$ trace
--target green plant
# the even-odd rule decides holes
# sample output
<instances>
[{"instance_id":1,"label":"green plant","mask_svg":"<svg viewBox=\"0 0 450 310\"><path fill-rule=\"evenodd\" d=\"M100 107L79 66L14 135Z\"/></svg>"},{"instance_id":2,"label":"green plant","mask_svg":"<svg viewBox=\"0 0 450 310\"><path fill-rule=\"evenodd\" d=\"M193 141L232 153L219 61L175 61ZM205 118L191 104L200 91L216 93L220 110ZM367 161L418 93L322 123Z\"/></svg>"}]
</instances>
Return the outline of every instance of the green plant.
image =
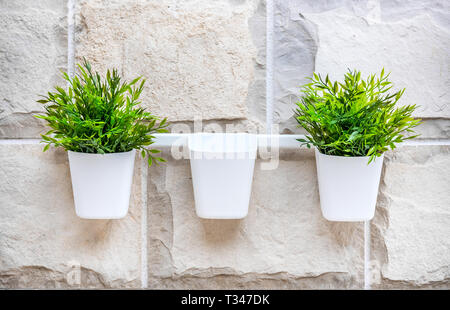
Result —
<instances>
[{"instance_id":1,"label":"green plant","mask_svg":"<svg viewBox=\"0 0 450 310\"><path fill-rule=\"evenodd\" d=\"M97 72L93 73L91 66L84 58L83 65L78 64L79 72L73 78L63 71L64 78L69 83L67 92L62 87L55 86L55 92L49 92L39 103L46 104L44 113L35 117L46 120L51 130L42 135L42 142L46 144L44 152L52 145L56 147L62 147L66 150L87 153L97 153L101 154L130 151L134 149L140 150L143 157L147 155L149 166L154 162L165 162L163 158L155 156L160 150L146 148L155 142L152 134L167 132L167 123L166 119L161 120L139 106L139 97L144 87L145 79L137 78L128 83L122 81L116 69L108 70L104 81Z\"/></svg>"},{"instance_id":2,"label":"green plant","mask_svg":"<svg viewBox=\"0 0 450 310\"><path fill-rule=\"evenodd\" d=\"M415 119L411 116L417 105L408 105L395 108L396 104L406 90L404 89L389 95L388 91L392 88L392 83L388 80L389 74L385 75L383 69L379 77L371 75L365 80L361 78L361 73L354 70L346 73L343 82L331 82L328 76L323 80L321 76L315 73L308 84L303 85L301 89L302 96L297 104L296 119L300 125L308 132L305 139L297 139L304 145L317 147L321 153L329 155L344 156L370 156L369 163L386 151L395 148L395 144L417 136L404 136L408 132L413 132L412 128L420 124L420 120Z\"/></svg>"}]
</instances>

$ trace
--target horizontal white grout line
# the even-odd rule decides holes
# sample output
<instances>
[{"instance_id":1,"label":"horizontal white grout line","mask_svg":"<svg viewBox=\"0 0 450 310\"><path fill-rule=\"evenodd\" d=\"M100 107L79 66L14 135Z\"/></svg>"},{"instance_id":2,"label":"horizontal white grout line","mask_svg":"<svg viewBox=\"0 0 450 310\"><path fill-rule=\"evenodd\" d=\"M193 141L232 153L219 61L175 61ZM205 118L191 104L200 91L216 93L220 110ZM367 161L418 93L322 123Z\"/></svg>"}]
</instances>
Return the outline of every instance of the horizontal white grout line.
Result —
<instances>
[{"instance_id":1,"label":"horizontal white grout line","mask_svg":"<svg viewBox=\"0 0 450 310\"><path fill-rule=\"evenodd\" d=\"M301 143L296 140L306 136L303 135L289 135L285 134L279 135L268 135L262 134L258 136L258 145L279 145L280 148L299 148ZM187 143L187 138L189 134L175 133L169 133L167 134L154 134L155 138L154 143L151 147L171 147L175 142L179 145ZM406 141L401 144L403 146L427 146L450 145L450 139L439 139L417 140ZM0 145L23 144L39 144L42 139L0 139Z\"/></svg>"},{"instance_id":2,"label":"horizontal white grout line","mask_svg":"<svg viewBox=\"0 0 450 310\"><path fill-rule=\"evenodd\" d=\"M419 140L415 139L417 140L404 141L401 145L408 146L422 146L427 145L431 146L436 145L450 145L450 139L435 139Z\"/></svg>"},{"instance_id":3,"label":"horizontal white grout line","mask_svg":"<svg viewBox=\"0 0 450 310\"><path fill-rule=\"evenodd\" d=\"M0 145L20 144L39 144L41 140L42 139L0 139Z\"/></svg>"}]
</instances>

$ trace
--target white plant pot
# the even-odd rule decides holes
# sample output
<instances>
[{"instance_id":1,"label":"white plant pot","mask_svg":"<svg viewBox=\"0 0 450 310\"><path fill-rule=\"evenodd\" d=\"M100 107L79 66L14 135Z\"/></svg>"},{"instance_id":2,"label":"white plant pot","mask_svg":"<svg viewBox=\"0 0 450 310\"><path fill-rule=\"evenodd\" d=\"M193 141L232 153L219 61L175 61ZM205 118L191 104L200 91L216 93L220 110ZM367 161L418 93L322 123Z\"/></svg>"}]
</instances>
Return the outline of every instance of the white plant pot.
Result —
<instances>
[{"instance_id":1,"label":"white plant pot","mask_svg":"<svg viewBox=\"0 0 450 310\"><path fill-rule=\"evenodd\" d=\"M248 213L249 204L257 146L257 135L242 133L230 134L214 133L197 133L189 136L188 142L196 211L197 215L202 218L213 219L240 219L245 217Z\"/></svg>"},{"instance_id":2,"label":"white plant pot","mask_svg":"<svg viewBox=\"0 0 450 310\"><path fill-rule=\"evenodd\" d=\"M121 153L100 154L84 153L68 151L68 153L75 207L76 213L79 217L89 219L119 219L125 217L128 211L134 166L135 154L135 150Z\"/></svg>"},{"instance_id":3,"label":"white plant pot","mask_svg":"<svg viewBox=\"0 0 450 310\"><path fill-rule=\"evenodd\" d=\"M384 154L368 165L369 157L352 157L334 156L321 154L316 147L315 151L320 197L320 203L323 216L330 221L366 221L372 219L374 215Z\"/></svg>"}]
</instances>

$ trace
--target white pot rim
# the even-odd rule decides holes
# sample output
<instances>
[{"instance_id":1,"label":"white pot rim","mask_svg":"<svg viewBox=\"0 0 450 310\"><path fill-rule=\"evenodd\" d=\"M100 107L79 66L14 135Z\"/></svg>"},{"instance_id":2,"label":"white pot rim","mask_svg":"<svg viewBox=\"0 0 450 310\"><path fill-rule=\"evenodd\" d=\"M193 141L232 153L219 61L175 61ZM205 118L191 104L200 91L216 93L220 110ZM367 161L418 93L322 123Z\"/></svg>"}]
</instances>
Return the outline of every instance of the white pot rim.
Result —
<instances>
[{"instance_id":1,"label":"white pot rim","mask_svg":"<svg viewBox=\"0 0 450 310\"><path fill-rule=\"evenodd\" d=\"M365 159L367 160L371 157L369 156L347 156L331 155L325 154L320 152L318 148L316 147L315 146L315 151L318 155L330 158L348 159ZM375 158L381 158L384 156L384 152L381 156Z\"/></svg>"},{"instance_id":2,"label":"white pot rim","mask_svg":"<svg viewBox=\"0 0 450 310\"><path fill-rule=\"evenodd\" d=\"M133 150L125 152L121 152L107 153L103 154L97 153L92 153L80 152L68 150L67 152L69 153L92 156L99 156L97 157L109 156L121 154L129 154L136 151L136 149L133 149Z\"/></svg>"}]
</instances>

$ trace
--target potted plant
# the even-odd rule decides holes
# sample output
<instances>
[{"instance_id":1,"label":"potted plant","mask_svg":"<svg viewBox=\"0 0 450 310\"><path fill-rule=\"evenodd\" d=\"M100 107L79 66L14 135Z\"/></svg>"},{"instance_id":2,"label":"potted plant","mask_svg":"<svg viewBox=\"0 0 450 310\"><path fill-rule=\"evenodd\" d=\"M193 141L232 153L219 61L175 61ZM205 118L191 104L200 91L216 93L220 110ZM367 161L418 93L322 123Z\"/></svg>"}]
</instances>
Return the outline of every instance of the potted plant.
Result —
<instances>
[{"instance_id":1,"label":"potted plant","mask_svg":"<svg viewBox=\"0 0 450 310\"><path fill-rule=\"evenodd\" d=\"M196 212L199 217L210 219L242 219L248 214L248 210L256 155L257 147L256 135L244 133L195 133L188 136L188 143Z\"/></svg>"},{"instance_id":2,"label":"potted plant","mask_svg":"<svg viewBox=\"0 0 450 310\"><path fill-rule=\"evenodd\" d=\"M140 151L143 157L147 156L149 164L166 161L162 158L153 156L161 151L147 148L153 143L152 133L168 132L166 119L160 120L140 106L139 97L143 89L145 80L139 77L129 82L122 82L117 70L108 70L103 80L98 72L93 72L89 63L84 59L83 65L78 65L79 71L74 77L69 77L67 73L62 73L68 84L68 91L60 87L55 87L55 92L49 92L39 103L45 104L45 112L35 117L45 120L51 129L41 137L45 145L44 152L51 146L61 147L68 151L69 162L76 213L80 218L97 219L116 219L124 217L128 210L136 150Z\"/></svg>"},{"instance_id":3,"label":"potted plant","mask_svg":"<svg viewBox=\"0 0 450 310\"><path fill-rule=\"evenodd\" d=\"M392 85L383 69L379 76L371 75L365 80L361 78L361 73L354 70L345 74L343 82L332 82L327 75L324 79L315 72L309 83L301 88L302 96L297 104L296 120L308 133L305 138L297 140L308 147L315 146L315 151L321 207L323 215L329 221L361 221L370 220L374 215L384 151L395 148L397 143L416 137L418 135L405 135L420 124L420 120L411 117L416 105L396 106L405 89L389 94Z\"/></svg>"}]
</instances>

